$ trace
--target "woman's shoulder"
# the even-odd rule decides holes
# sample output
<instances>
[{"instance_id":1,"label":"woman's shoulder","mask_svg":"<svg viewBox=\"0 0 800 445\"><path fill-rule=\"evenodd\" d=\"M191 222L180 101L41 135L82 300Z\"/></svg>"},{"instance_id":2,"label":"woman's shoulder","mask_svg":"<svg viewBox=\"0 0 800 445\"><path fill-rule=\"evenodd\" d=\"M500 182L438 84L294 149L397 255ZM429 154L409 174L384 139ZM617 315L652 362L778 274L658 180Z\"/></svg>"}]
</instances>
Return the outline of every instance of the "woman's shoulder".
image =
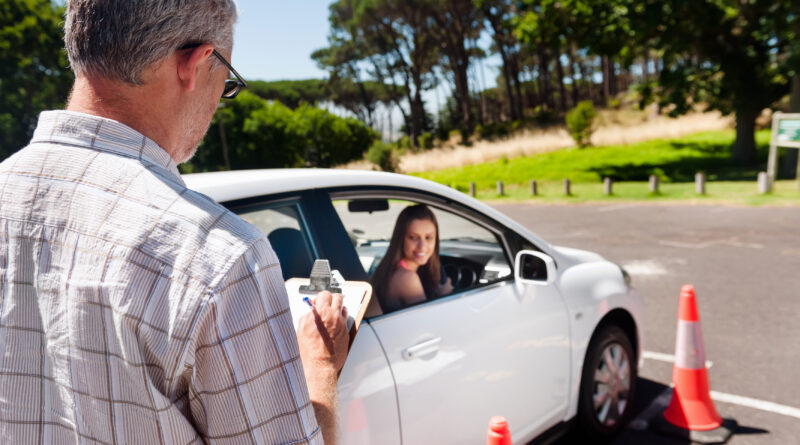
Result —
<instances>
[{"instance_id":1,"label":"woman's shoulder","mask_svg":"<svg viewBox=\"0 0 800 445\"><path fill-rule=\"evenodd\" d=\"M393 271L389 281L389 288L391 293L399 297L404 298L412 296L424 295L424 289L420 277L414 272L402 268L398 268Z\"/></svg>"}]
</instances>

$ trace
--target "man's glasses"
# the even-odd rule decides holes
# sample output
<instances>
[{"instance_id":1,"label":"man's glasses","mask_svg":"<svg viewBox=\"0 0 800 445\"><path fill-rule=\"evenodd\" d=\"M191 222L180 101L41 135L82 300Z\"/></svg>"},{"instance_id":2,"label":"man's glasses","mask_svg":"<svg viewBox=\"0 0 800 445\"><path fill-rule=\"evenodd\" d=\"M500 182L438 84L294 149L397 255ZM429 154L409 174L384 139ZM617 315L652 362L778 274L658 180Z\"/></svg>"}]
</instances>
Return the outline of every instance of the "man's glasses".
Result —
<instances>
[{"instance_id":1,"label":"man's glasses","mask_svg":"<svg viewBox=\"0 0 800 445\"><path fill-rule=\"evenodd\" d=\"M235 76L235 79L227 79L221 97L225 99L234 99L242 89L247 87L247 83L223 56L215 49L213 51L213 55L217 57L222 64ZM188 44L180 47L179 50L195 48L201 44L195 43L193 44Z\"/></svg>"},{"instance_id":2,"label":"man's glasses","mask_svg":"<svg viewBox=\"0 0 800 445\"><path fill-rule=\"evenodd\" d=\"M247 87L246 82L224 57L214 48L213 53L230 71L235 77L235 79L227 79L225 82L225 86L221 97L225 99L234 99L242 89Z\"/></svg>"}]
</instances>

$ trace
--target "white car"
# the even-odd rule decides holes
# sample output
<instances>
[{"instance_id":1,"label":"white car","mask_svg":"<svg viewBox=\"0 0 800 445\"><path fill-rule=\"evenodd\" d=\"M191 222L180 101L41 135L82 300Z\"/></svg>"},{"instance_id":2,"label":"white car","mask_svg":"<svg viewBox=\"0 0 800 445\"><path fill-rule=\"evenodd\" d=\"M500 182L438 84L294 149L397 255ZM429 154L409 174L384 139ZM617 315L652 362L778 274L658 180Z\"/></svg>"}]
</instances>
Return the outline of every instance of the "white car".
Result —
<instances>
[{"instance_id":1,"label":"white car","mask_svg":"<svg viewBox=\"0 0 800 445\"><path fill-rule=\"evenodd\" d=\"M284 278L307 277L316 258L327 258L346 280L366 281L386 250L399 210L412 203L425 203L436 213L440 228L442 266L456 288L452 294L384 315L375 298L355 339L339 381L339 406L343 444L369 444L484 443L489 419L496 414L506 416L514 443L525 443L537 437L549 437L576 423L584 433L602 436L614 434L629 417L642 347L641 322L644 304L623 269L594 253L551 245L501 213L453 189L426 180L398 174L347 170L292 169L240 171L184 175L187 186L213 198L265 232L280 260Z\"/></svg>"}]
</instances>

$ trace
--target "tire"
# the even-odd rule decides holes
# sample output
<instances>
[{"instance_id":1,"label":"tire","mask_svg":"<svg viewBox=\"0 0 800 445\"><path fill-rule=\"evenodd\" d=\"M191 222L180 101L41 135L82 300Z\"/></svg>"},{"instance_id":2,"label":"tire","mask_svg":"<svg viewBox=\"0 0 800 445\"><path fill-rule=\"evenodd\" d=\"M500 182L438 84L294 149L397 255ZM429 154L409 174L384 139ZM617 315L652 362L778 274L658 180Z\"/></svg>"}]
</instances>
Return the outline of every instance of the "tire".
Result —
<instances>
[{"instance_id":1,"label":"tire","mask_svg":"<svg viewBox=\"0 0 800 445\"><path fill-rule=\"evenodd\" d=\"M591 341L585 359L581 379L577 421L580 434L587 438L597 441L611 438L625 425L632 411L637 375L637 366L631 342L626 333L616 325L602 327ZM596 407L595 398L599 399Z\"/></svg>"}]
</instances>

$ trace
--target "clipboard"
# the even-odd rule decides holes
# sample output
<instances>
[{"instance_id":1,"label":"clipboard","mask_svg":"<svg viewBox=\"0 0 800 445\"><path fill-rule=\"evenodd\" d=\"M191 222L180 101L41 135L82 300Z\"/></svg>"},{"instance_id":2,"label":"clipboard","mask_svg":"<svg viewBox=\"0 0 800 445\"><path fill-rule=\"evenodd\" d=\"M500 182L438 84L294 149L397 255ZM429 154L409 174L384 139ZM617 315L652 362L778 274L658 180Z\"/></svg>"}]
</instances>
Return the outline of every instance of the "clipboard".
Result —
<instances>
[{"instance_id":1,"label":"clipboard","mask_svg":"<svg viewBox=\"0 0 800 445\"><path fill-rule=\"evenodd\" d=\"M347 309L348 316L347 327L349 334L349 343L352 344L358 329L363 320L372 295L372 288L369 283L361 281L349 281L339 282L331 277L331 273L327 260L316 260L311 278L291 278L284 283L289 299L289 305L295 331L298 327L299 319L305 314L311 311L311 307L304 301L304 297L314 298L318 292L328 290L334 293L341 293L343 297L343 304ZM321 272L324 272L323 267L327 267L327 277L320 279ZM324 266L318 264L324 261Z\"/></svg>"}]
</instances>

